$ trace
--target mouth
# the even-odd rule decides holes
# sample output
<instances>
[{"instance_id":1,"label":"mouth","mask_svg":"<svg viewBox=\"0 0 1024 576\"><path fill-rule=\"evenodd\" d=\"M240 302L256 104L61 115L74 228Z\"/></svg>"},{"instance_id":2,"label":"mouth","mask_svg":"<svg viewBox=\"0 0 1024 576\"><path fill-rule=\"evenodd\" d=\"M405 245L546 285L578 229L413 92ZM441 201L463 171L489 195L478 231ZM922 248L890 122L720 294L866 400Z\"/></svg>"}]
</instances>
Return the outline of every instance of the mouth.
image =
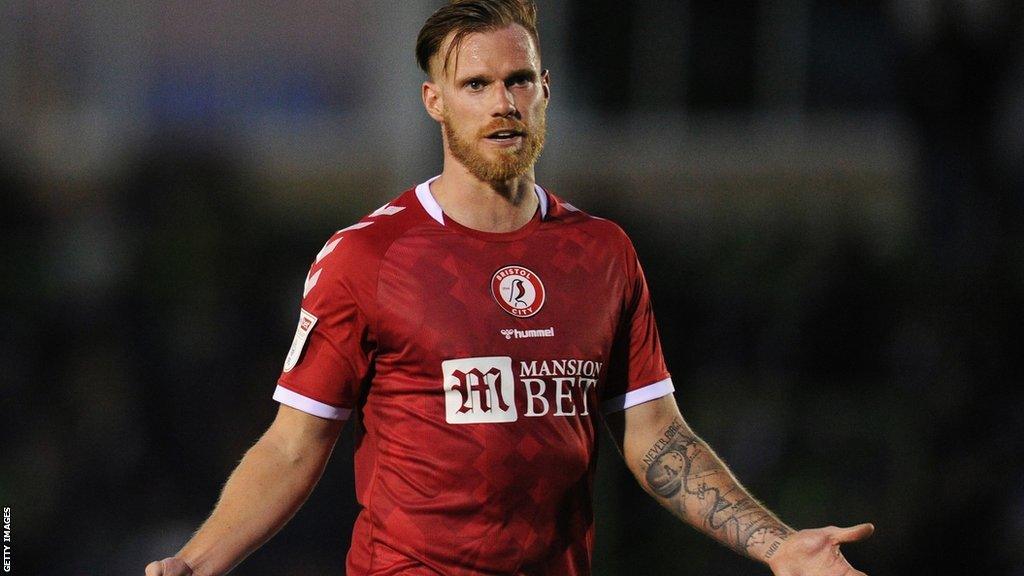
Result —
<instances>
[{"instance_id":1,"label":"mouth","mask_svg":"<svg viewBox=\"0 0 1024 576\"><path fill-rule=\"evenodd\" d=\"M499 130L493 132L486 136L486 139L496 143L514 143L519 141L524 136L523 132L515 130Z\"/></svg>"}]
</instances>

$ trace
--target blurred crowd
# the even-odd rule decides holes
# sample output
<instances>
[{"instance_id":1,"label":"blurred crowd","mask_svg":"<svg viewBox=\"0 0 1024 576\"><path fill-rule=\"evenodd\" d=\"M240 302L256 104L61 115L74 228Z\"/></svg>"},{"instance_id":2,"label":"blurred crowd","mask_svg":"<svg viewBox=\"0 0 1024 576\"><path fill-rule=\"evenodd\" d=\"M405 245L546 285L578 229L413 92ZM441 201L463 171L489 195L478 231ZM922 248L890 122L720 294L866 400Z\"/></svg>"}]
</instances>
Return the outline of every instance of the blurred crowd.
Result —
<instances>
[{"instance_id":1,"label":"blurred crowd","mask_svg":"<svg viewBox=\"0 0 1024 576\"><path fill-rule=\"evenodd\" d=\"M791 0L779 3L652 1L630 6L608 0L540 2L542 46L556 83L549 147L537 179L581 208L619 222L632 235L646 272L682 412L756 494L794 526L875 522L876 537L846 552L854 565L872 574L1024 574L1024 390L1022 384L1024 293L1024 6L1017 2ZM380 5L352 0L335 5L229 8L217 3L120 3L88 7L62 2L15 2L0 8L0 357L1 505L13 507L14 574L140 574L146 561L175 552L208 513L226 476L276 412L271 394L294 329L303 277L326 237L441 168L437 129L418 116L412 39L434 2L409 2L408 14L380 14ZM638 489L604 436L596 497L598 525L595 574L762 574L766 571L682 527ZM351 440L346 430L321 485L290 526L239 569L240 574L306 575L340 573L355 509L351 473ZM787 125L838 157L810 168L775 150L731 148L728 143ZM550 161L574 155L576 128L603 146L631 151L598 166ZM678 118L688 156L672 169L644 168L645 162L668 164L663 118ZM886 134L885 154L846 159L841 143L870 141ZM395 86L410 88L386 131L359 117L389 113Z\"/></svg>"}]
</instances>

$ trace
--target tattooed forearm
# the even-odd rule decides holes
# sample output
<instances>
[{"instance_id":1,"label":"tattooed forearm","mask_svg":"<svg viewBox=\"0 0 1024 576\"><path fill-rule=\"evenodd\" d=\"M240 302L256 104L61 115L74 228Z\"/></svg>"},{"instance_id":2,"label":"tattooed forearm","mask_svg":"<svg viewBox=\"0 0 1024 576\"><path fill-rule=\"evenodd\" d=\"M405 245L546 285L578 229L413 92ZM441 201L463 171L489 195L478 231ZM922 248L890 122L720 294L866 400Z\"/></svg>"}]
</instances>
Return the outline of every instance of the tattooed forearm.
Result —
<instances>
[{"instance_id":1,"label":"tattooed forearm","mask_svg":"<svg viewBox=\"0 0 1024 576\"><path fill-rule=\"evenodd\" d=\"M678 516L700 528L740 553L753 556L755 549L770 545L762 558L771 557L791 531L760 504L748 495L709 448L677 418L665 431L661 438L646 452L640 462L643 478L651 492L665 500L665 504Z\"/></svg>"}]
</instances>

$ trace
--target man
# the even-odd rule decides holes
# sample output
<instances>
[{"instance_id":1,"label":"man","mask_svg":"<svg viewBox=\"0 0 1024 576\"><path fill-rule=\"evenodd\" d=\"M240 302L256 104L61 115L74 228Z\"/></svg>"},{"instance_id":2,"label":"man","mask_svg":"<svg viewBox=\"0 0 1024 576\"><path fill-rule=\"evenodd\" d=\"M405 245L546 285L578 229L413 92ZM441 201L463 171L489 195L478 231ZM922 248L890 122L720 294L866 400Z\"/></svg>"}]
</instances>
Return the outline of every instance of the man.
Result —
<instances>
[{"instance_id":1,"label":"man","mask_svg":"<svg viewBox=\"0 0 1024 576\"><path fill-rule=\"evenodd\" d=\"M421 87L426 112L442 125L444 171L332 237L316 257L305 283L299 325L274 397L282 404L276 419L231 475L211 516L176 556L146 566L146 576L223 575L271 536L295 513L320 477L344 421L354 419L356 490L361 507L346 564L348 574L589 574L593 531L591 496L598 414L604 417L628 465L645 489L678 517L750 558L767 563L777 576L858 574L839 553L839 545L868 537L872 525L793 531L747 494L711 449L690 430L675 405L642 271L628 239L615 224L587 215L536 185L533 166L543 146L550 79L541 66L534 4L517 0L457 0L435 12L420 31L416 57L429 78Z\"/></svg>"}]
</instances>

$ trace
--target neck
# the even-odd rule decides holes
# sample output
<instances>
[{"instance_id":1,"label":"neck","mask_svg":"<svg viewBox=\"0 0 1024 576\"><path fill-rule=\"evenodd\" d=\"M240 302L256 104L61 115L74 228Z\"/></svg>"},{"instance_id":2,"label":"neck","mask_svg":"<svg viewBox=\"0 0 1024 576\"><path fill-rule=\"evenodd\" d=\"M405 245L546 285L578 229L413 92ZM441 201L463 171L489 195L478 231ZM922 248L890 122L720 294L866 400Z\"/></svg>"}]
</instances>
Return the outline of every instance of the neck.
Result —
<instances>
[{"instance_id":1,"label":"neck","mask_svg":"<svg viewBox=\"0 0 1024 576\"><path fill-rule=\"evenodd\" d=\"M500 182L486 182L478 179L456 161L446 159L445 167L440 177L431 183L430 188L432 194L447 216L462 225L478 231L499 233L515 231L528 223L537 211L539 202L534 191L535 176L532 168L523 176Z\"/></svg>"}]
</instances>

